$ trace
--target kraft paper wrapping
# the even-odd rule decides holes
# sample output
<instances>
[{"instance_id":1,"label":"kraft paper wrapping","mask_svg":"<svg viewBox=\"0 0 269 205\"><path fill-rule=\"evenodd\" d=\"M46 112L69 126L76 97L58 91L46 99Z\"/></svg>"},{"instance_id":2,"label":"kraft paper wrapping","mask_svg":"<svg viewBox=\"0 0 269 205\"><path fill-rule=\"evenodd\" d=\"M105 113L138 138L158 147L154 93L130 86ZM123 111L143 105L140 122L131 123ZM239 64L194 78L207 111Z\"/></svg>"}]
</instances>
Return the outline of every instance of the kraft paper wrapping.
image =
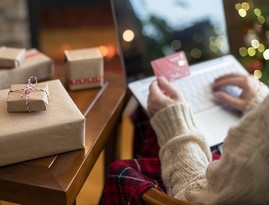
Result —
<instances>
[{"instance_id":1,"label":"kraft paper wrapping","mask_svg":"<svg viewBox=\"0 0 269 205\"><path fill-rule=\"evenodd\" d=\"M18 48L4 47L0 47L0 69L3 68L15 68L20 66L24 60L25 58L26 49L22 48Z\"/></svg>"},{"instance_id":2,"label":"kraft paper wrapping","mask_svg":"<svg viewBox=\"0 0 269 205\"><path fill-rule=\"evenodd\" d=\"M3 89L10 88L11 84L21 84L25 83L25 79L28 79L29 76L35 76L37 77L39 81L44 80L46 80L54 74L54 62L52 59L35 49L31 49L26 52L26 56L24 61L21 66L11 69L0 69L0 89Z\"/></svg>"},{"instance_id":3,"label":"kraft paper wrapping","mask_svg":"<svg viewBox=\"0 0 269 205\"><path fill-rule=\"evenodd\" d=\"M87 48L85 49L67 50L64 52L66 61L65 66L65 74L67 79L67 83L70 90L77 90L89 88L101 87L104 82L103 75L104 77L104 62L102 56L97 48Z\"/></svg>"},{"instance_id":4,"label":"kraft paper wrapping","mask_svg":"<svg viewBox=\"0 0 269 205\"><path fill-rule=\"evenodd\" d=\"M7 110L6 99L9 89L0 90L0 123L1 127L0 138L0 166L42 157L65 152L84 148L85 144L85 118L72 100L59 80L54 80L50 81L47 81L50 93L50 103L46 112L14 113L8 113Z\"/></svg>"},{"instance_id":5,"label":"kraft paper wrapping","mask_svg":"<svg viewBox=\"0 0 269 205\"><path fill-rule=\"evenodd\" d=\"M33 85L32 89L27 97L23 92L27 85L25 84L19 84L11 85L10 91L9 91L7 99L7 111L10 112L27 112L44 111L46 110L49 102L49 95L48 84L46 83L39 83L35 85Z\"/></svg>"}]
</instances>

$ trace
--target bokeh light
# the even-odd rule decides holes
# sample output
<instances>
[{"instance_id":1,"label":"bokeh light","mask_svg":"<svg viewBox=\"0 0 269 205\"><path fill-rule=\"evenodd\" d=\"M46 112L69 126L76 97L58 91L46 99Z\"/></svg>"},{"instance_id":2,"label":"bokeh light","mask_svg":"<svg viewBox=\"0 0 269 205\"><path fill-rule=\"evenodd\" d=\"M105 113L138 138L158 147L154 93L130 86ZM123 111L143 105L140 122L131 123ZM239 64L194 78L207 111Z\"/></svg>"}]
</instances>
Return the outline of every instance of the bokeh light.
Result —
<instances>
[{"instance_id":1,"label":"bokeh light","mask_svg":"<svg viewBox=\"0 0 269 205\"><path fill-rule=\"evenodd\" d=\"M239 53L242 57L246 57L248 53L247 48L246 47L242 47L239 49Z\"/></svg>"},{"instance_id":2,"label":"bokeh light","mask_svg":"<svg viewBox=\"0 0 269 205\"><path fill-rule=\"evenodd\" d=\"M262 72L259 70L255 70L253 74L256 79L260 79L262 76Z\"/></svg>"},{"instance_id":3,"label":"bokeh light","mask_svg":"<svg viewBox=\"0 0 269 205\"><path fill-rule=\"evenodd\" d=\"M133 31L128 29L129 30L126 30L124 31L122 36L124 40L124 41L129 42L133 41L133 40L135 36L134 32Z\"/></svg>"},{"instance_id":4,"label":"bokeh light","mask_svg":"<svg viewBox=\"0 0 269 205\"><path fill-rule=\"evenodd\" d=\"M269 49L267 49L263 52L263 56L265 60L269 60Z\"/></svg>"},{"instance_id":5,"label":"bokeh light","mask_svg":"<svg viewBox=\"0 0 269 205\"><path fill-rule=\"evenodd\" d=\"M248 55L252 57L255 56L256 52L256 51L253 47L249 47L248 50Z\"/></svg>"}]
</instances>

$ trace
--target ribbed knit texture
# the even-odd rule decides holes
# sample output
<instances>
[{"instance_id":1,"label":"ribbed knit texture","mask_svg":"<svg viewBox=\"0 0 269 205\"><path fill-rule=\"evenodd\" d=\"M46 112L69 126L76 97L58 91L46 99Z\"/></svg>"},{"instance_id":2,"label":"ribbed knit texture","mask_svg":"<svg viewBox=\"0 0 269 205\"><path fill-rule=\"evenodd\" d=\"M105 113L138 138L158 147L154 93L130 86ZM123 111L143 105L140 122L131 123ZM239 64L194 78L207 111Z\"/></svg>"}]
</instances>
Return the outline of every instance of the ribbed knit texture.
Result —
<instances>
[{"instance_id":1,"label":"ribbed knit texture","mask_svg":"<svg viewBox=\"0 0 269 205\"><path fill-rule=\"evenodd\" d=\"M261 104L261 103L265 98L269 92L268 86L267 86L261 82L260 81L261 86L257 91L255 94L255 95L252 99L248 104L244 112L244 114L248 112L257 106Z\"/></svg>"},{"instance_id":2,"label":"ribbed knit texture","mask_svg":"<svg viewBox=\"0 0 269 205\"><path fill-rule=\"evenodd\" d=\"M155 130L158 136L158 141L161 148L159 153L162 164L161 163L162 171L162 177L168 193L176 198L185 199L186 192L190 189L190 191L199 192L205 188L205 171L211 158L211 156L209 148L205 142L204 136L199 131L193 117L190 106L186 104L179 103L169 106L169 107L158 112L151 120L151 124Z\"/></svg>"}]
</instances>

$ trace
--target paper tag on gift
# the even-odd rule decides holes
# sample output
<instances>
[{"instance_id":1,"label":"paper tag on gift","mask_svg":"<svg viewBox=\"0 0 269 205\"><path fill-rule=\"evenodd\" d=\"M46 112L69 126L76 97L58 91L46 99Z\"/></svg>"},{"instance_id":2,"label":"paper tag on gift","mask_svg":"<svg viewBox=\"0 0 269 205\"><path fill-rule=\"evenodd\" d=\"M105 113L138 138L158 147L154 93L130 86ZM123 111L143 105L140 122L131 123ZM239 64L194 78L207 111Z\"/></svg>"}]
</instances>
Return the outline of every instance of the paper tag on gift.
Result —
<instances>
[{"instance_id":1,"label":"paper tag on gift","mask_svg":"<svg viewBox=\"0 0 269 205\"><path fill-rule=\"evenodd\" d=\"M184 51L180 51L171 55L156 59L150 62L154 73L156 77L164 77L169 81L173 81L189 75L190 73L189 64Z\"/></svg>"}]
</instances>

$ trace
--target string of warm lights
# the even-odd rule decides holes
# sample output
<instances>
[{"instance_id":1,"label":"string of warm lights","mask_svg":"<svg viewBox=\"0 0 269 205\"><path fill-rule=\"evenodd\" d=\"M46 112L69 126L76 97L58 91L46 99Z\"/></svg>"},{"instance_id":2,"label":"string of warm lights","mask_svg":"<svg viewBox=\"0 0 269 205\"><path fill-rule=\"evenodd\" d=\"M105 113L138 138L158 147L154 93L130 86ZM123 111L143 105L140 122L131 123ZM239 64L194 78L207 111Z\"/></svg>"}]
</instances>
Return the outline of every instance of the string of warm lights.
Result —
<instances>
[{"instance_id":1,"label":"string of warm lights","mask_svg":"<svg viewBox=\"0 0 269 205\"><path fill-rule=\"evenodd\" d=\"M253 1L246 1L248 2L238 3L234 5L239 15L242 19L243 23L243 28L245 33L244 40L245 45L239 48L239 55L243 58L253 59L260 60L260 67L252 71L256 78L263 80L265 83L269 84L269 76L264 76L266 72L267 75L269 73L264 71L269 70L269 11L269 6L264 6L259 8L259 7L254 5Z\"/></svg>"}]
</instances>

